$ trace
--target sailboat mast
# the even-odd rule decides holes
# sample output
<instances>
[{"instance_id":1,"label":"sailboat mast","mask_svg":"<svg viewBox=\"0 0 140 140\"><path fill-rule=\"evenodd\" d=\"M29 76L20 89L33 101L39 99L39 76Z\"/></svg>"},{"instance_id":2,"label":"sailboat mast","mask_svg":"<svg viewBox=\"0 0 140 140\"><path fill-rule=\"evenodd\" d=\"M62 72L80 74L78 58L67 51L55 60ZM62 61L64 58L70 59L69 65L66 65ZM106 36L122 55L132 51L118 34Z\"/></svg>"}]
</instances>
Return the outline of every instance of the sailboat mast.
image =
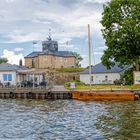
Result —
<instances>
[{"instance_id":1,"label":"sailboat mast","mask_svg":"<svg viewBox=\"0 0 140 140\"><path fill-rule=\"evenodd\" d=\"M90 25L88 23L88 41L89 55L89 71L90 85L90 91L91 89L91 48L90 35Z\"/></svg>"}]
</instances>

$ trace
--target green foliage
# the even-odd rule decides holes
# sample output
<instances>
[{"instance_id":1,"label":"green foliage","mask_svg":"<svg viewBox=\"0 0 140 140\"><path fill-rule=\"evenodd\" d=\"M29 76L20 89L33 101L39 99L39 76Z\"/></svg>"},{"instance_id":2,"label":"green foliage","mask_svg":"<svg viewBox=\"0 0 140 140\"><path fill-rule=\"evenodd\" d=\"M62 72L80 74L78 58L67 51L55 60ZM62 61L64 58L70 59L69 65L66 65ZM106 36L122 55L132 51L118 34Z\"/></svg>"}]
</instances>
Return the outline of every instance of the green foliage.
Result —
<instances>
[{"instance_id":1,"label":"green foliage","mask_svg":"<svg viewBox=\"0 0 140 140\"><path fill-rule=\"evenodd\" d=\"M126 83L124 84L128 85L132 85L133 83L133 74L134 68L129 68L131 69L126 70L121 77L121 79L125 79L125 81Z\"/></svg>"},{"instance_id":2,"label":"green foliage","mask_svg":"<svg viewBox=\"0 0 140 140\"><path fill-rule=\"evenodd\" d=\"M84 59L80 56L81 55L75 52L73 52L73 56L74 54L76 58L76 62L75 66L79 68L80 66L81 68L81 66L80 62Z\"/></svg>"},{"instance_id":3,"label":"green foliage","mask_svg":"<svg viewBox=\"0 0 140 140\"><path fill-rule=\"evenodd\" d=\"M0 64L5 63L9 62L8 61L7 58L0 58Z\"/></svg>"},{"instance_id":4,"label":"green foliage","mask_svg":"<svg viewBox=\"0 0 140 140\"><path fill-rule=\"evenodd\" d=\"M56 71L64 73L66 72L67 74L67 72L70 73L76 72L80 72L85 70L85 68L59 68L61 69L56 69Z\"/></svg>"},{"instance_id":5,"label":"green foliage","mask_svg":"<svg viewBox=\"0 0 140 140\"><path fill-rule=\"evenodd\" d=\"M103 64L109 68L115 64L114 62L119 62L121 66L128 65L134 65L137 70L139 69L140 59L140 10L140 0L112 0L105 5L104 6L104 12L102 13L103 17L101 22L103 26L104 27L102 31L104 39L106 40L106 46L108 47L104 52L104 54L101 59Z\"/></svg>"}]
</instances>

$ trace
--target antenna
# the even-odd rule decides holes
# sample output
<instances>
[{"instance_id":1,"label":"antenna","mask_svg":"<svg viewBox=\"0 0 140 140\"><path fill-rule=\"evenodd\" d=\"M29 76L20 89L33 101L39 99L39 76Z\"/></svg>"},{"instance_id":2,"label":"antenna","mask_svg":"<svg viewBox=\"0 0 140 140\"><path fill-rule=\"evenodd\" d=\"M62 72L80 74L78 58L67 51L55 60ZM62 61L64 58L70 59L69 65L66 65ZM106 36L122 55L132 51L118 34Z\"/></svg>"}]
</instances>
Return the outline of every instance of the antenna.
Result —
<instances>
[{"instance_id":1,"label":"antenna","mask_svg":"<svg viewBox=\"0 0 140 140\"><path fill-rule=\"evenodd\" d=\"M66 48L64 49L68 49L69 42L67 40L66 42Z\"/></svg>"},{"instance_id":2,"label":"antenna","mask_svg":"<svg viewBox=\"0 0 140 140\"><path fill-rule=\"evenodd\" d=\"M51 40L51 29L49 29L49 34L48 37L49 35L48 39Z\"/></svg>"}]
</instances>

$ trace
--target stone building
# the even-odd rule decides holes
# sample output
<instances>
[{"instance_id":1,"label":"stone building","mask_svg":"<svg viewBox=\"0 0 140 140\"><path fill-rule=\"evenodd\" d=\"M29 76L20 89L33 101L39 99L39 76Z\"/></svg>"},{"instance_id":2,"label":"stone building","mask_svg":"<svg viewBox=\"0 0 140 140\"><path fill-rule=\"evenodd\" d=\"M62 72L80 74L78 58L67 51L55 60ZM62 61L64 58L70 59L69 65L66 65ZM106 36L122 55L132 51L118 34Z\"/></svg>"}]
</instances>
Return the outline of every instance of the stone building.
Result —
<instances>
[{"instance_id":1,"label":"stone building","mask_svg":"<svg viewBox=\"0 0 140 140\"><path fill-rule=\"evenodd\" d=\"M58 51L58 43L57 41L53 41L49 35L49 38L45 41L42 42L42 51L38 52L33 52L26 56L25 59L25 66L29 68L43 69L54 68L68 68L75 67L76 59L72 52L66 51Z\"/></svg>"}]
</instances>

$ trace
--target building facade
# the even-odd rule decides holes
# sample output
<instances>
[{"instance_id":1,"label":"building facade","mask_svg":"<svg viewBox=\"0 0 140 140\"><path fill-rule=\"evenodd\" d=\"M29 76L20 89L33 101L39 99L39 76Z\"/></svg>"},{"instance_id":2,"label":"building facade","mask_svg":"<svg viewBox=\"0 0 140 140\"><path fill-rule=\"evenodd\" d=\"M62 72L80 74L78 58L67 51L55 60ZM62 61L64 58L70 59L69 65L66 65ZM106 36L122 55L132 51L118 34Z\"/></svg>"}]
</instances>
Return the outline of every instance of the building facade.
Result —
<instances>
[{"instance_id":1,"label":"building facade","mask_svg":"<svg viewBox=\"0 0 140 140\"><path fill-rule=\"evenodd\" d=\"M19 81L20 83L22 79L23 81L23 77L21 77L20 73L19 75L20 71L24 71L28 70L26 67L22 66L14 65L7 63L4 64L0 64L0 83L4 85L8 84L11 85L16 85Z\"/></svg>"},{"instance_id":2,"label":"building facade","mask_svg":"<svg viewBox=\"0 0 140 140\"><path fill-rule=\"evenodd\" d=\"M7 85L16 86L14 85L19 86L21 86L22 83L24 82L24 83L28 81L32 81L38 85L45 80L43 76L44 75L45 77L46 72L45 70L41 70L29 69L27 67L23 66L14 65L7 63L3 63L5 64L0 64L0 85L6 86Z\"/></svg>"},{"instance_id":3,"label":"building facade","mask_svg":"<svg viewBox=\"0 0 140 140\"><path fill-rule=\"evenodd\" d=\"M107 69L102 63L100 63L94 66L92 66L91 71L91 84L114 84L114 81L118 80L119 81L121 77L121 75L124 71L125 69L126 71L127 67L123 68L118 67L117 63L114 67L111 67L111 69ZM89 84L90 82L90 80L89 69L86 69L86 70L80 73L80 81L85 82L83 83Z\"/></svg>"},{"instance_id":4,"label":"building facade","mask_svg":"<svg viewBox=\"0 0 140 140\"><path fill-rule=\"evenodd\" d=\"M33 52L26 56L25 59L25 66L29 68L43 69L52 68L66 68L75 67L76 59L72 52L66 51L58 51L58 43L57 41L53 41L50 36L47 40L42 42L42 51L38 52Z\"/></svg>"}]
</instances>

